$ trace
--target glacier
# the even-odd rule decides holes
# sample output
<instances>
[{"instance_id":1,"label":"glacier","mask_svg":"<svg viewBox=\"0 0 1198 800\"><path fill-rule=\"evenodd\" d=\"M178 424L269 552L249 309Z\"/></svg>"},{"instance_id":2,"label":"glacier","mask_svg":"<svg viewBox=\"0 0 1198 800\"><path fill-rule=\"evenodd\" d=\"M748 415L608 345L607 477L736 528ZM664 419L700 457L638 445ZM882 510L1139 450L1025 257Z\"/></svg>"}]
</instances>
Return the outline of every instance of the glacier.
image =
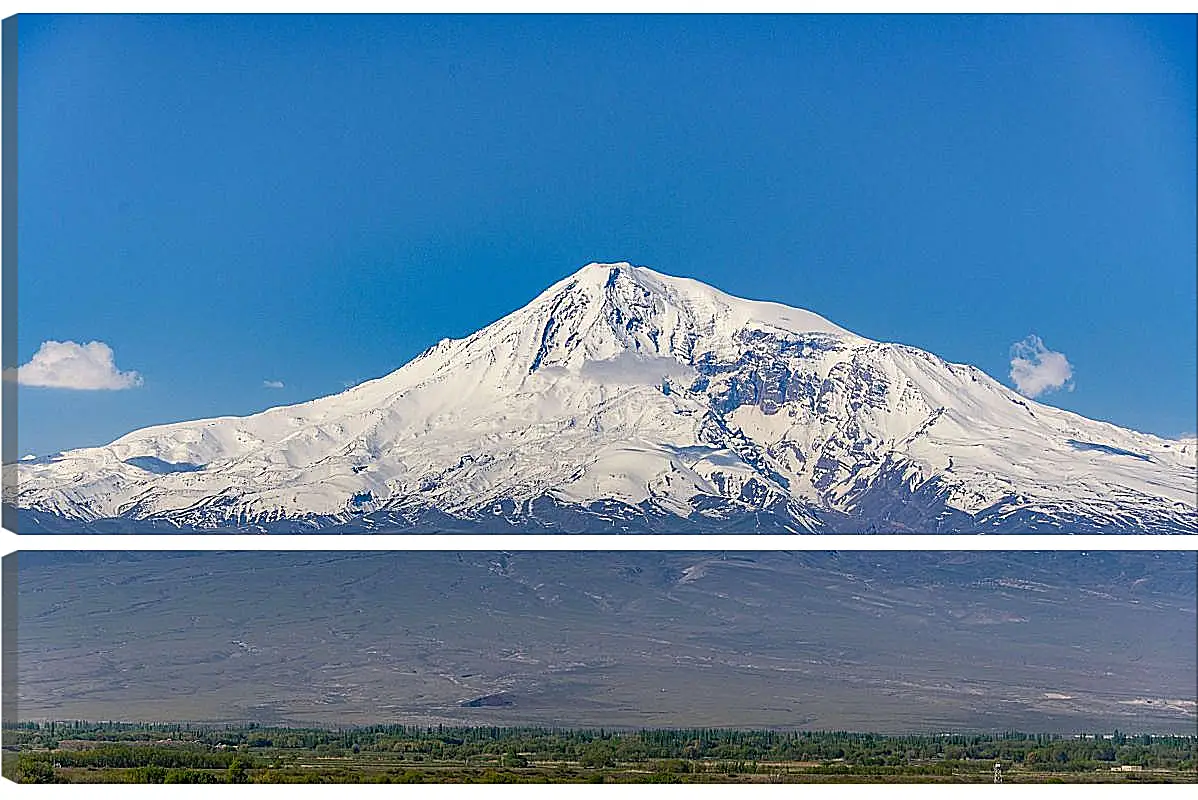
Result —
<instances>
[{"instance_id":1,"label":"glacier","mask_svg":"<svg viewBox=\"0 0 1198 800\"><path fill-rule=\"evenodd\" d=\"M624 263L592 263L550 287L526 306L463 339L444 339L396 371L337 394L242 417L225 417L144 428L108 444L5 465L6 505L15 507L19 532L788 533L1198 533L1198 440L1169 440L1096 421L1022 397L973 366L950 363L918 348L861 337L808 310L730 296L703 283Z\"/></svg>"}]
</instances>

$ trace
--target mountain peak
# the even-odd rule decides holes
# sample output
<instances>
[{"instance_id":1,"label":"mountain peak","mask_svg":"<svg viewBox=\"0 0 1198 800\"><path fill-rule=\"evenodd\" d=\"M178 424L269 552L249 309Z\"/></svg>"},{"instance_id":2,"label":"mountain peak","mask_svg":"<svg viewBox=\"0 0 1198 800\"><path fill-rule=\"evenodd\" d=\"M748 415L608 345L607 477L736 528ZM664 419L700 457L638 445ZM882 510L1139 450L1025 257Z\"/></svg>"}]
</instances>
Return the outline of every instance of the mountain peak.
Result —
<instances>
[{"instance_id":1,"label":"mountain peak","mask_svg":"<svg viewBox=\"0 0 1198 800\"><path fill-rule=\"evenodd\" d=\"M610 289L620 284L636 286L644 290L655 293L664 293L667 288L681 284L693 284L706 290L722 294L713 288L696 280L663 274L648 267L621 260L621 262L592 262L585 265L564 280L575 281L580 287Z\"/></svg>"},{"instance_id":2,"label":"mountain peak","mask_svg":"<svg viewBox=\"0 0 1198 800\"><path fill-rule=\"evenodd\" d=\"M628 271L633 274L643 271L648 271L647 268L635 266L629 262L624 261L620 262L592 262L585 265L568 277L587 283L605 283L612 279L622 271Z\"/></svg>"},{"instance_id":3,"label":"mountain peak","mask_svg":"<svg viewBox=\"0 0 1198 800\"><path fill-rule=\"evenodd\" d=\"M865 343L869 341L812 312L778 303L737 298L698 280L672 276L626 262L592 262L549 288L518 314L525 325L531 315L541 330L540 346L530 372L553 358L554 350L574 350L584 345L586 359L608 359L628 350L646 356L674 358L688 364L703 353L727 354L730 339L752 331L794 336L825 334L843 338L846 342Z\"/></svg>"}]
</instances>

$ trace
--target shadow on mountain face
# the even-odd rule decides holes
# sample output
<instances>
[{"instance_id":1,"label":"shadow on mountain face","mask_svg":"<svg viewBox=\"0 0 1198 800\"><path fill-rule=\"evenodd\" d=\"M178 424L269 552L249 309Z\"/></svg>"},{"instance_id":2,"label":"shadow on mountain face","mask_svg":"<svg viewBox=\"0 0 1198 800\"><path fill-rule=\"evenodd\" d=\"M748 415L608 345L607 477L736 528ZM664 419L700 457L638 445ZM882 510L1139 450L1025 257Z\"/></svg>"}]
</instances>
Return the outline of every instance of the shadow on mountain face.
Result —
<instances>
[{"instance_id":1,"label":"shadow on mountain face","mask_svg":"<svg viewBox=\"0 0 1198 800\"><path fill-rule=\"evenodd\" d=\"M868 730L1192 731L1195 723L1195 553L614 552L188 553L106 553L26 553L19 555L19 714L22 719L114 719L346 724L393 721L624 727L751 726Z\"/></svg>"},{"instance_id":2,"label":"shadow on mountain face","mask_svg":"<svg viewBox=\"0 0 1198 800\"><path fill-rule=\"evenodd\" d=\"M127 459L123 462L155 474L166 474L178 472L193 472L203 470L205 465L185 462L169 462L153 456L140 456Z\"/></svg>"},{"instance_id":3,"label":"shadow on mountain face","mask_svg":"<svg viewBox=\"0 0 1198 800\"><path fill-rule=\"evenodd\" d=\"M1074 439L1070 439L1066 442L1075 449L1083 451L1094 451L1101 452L1112 455L1120 455L1134 458L1145 461L1152 462L1152 457L1112 446L1096 443L1079 441Z\"/></svg>"}]
</instances>

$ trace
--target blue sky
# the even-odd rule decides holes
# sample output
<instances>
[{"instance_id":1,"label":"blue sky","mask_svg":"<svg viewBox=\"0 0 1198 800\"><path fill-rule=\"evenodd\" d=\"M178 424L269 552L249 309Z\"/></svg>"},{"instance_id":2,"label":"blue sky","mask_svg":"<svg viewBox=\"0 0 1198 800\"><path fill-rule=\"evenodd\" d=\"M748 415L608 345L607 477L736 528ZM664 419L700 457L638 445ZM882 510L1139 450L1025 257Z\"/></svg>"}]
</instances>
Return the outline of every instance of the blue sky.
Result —
<instances>
[{"instance_id":1,"label":"blue sky","mask_svg":"<svg viewBox=\"0 0 1198 800\"><path fill-rule=\"evenodd\" d=\"M259 410L323 395L392 370L443 336L462 336L523 305L546 286L589 261L625 260L708 282L730 293L806 307L870 338L904 342L980 368L1010 385L1012 345L1034 334L1069 361L1071 384L1039 400L1168 437L1196 430L1196 26L1193 17L226 17L22 16L19 23L19 202L18 345L22 365L47 341L104 342L129 388L99 391L21 387L19 448L26 454L101 443L146 424Z\"/></svg>"}]
</instances>

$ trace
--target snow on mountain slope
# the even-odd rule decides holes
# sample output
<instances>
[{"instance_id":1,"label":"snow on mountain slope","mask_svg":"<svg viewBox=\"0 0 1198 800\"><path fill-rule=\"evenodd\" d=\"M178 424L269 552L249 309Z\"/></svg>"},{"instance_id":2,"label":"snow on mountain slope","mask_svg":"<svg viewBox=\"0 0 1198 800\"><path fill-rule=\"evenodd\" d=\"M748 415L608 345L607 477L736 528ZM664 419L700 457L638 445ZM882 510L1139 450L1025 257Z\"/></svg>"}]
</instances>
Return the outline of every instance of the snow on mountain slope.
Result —
<instances>
[{"instance_id":1,"label":"snow on mountain slope","mask_svg":"<svg viewBox=\"0 0 1198 800\"><path fill-rule=\"evenodd\" d=\"M443 340L399 370L336 395L256 414L150 427L105 445L4 467L19 470L16 502L33 525L63 530L148 524L169 528L270 530L786 531L1197 532L1195 444L1136 433L1027 400L972 367L948 363L919 349L864 339L808 311L732 297L703 284L624 264L592 264L552 286L525 307L462 340Z\"/></svg>"}]
</instances>

